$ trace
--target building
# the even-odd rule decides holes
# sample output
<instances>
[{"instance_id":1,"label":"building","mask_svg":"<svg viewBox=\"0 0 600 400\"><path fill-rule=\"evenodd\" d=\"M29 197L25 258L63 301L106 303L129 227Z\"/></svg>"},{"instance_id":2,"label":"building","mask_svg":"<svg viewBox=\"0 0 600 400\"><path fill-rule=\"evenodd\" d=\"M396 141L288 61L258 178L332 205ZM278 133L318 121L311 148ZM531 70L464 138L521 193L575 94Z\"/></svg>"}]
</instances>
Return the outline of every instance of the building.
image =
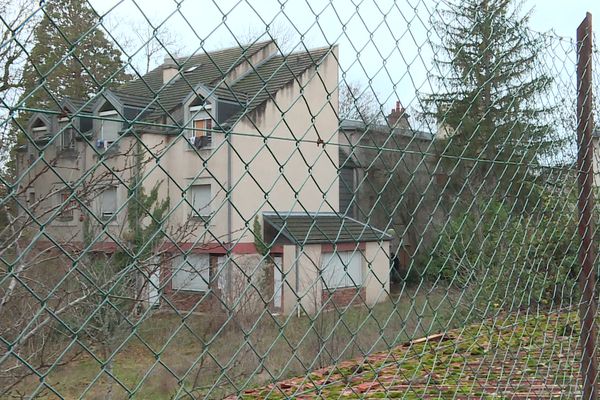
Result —
<instances>
[{"instance_id":1,"label":"building","mask_svg":"<svg viewBox=\"0 0 600 400\"><path fill-rule=\"evenodd\" d=\"M90 99L61 99L54 111L31 115L26 131L30 144L19 148L19 173L25 175L22 202L35 212L45 240L76 252L82 249L107 255L124 250L135 251L131 247L133 232L157 224L162 238L145 264L152 266L146 276L148 302L160 301L160 306L197 311L219 308L243 307L264 309L265 304L277 311L293 312L301 304L305 312L331 306L337 297L325 302L321 296L309 306L297 291L326 287L327 270L336 272L329 282L339 281L360 289L374 275L383 294L389 286L389 238L385 233L338 214L338 70L336 45L282 56L273 40L182 58L167 58L160 67L116 90L105 90ZM319 255L306 264L306 249L317 246L308 231L292 240L285 233L299 223L319 229L324 217L329 229L340 230L349 225L372 232L354 237L330 234L327 246L321 242ZM141 216L132 217L132 207L141 194L156 192L156 203L169 201L162 221L153 221L152 210L136 208ZM312 268L313 282L298 280L286 271ZM348 260L359 264L360 280L346 280ZM384 297L371 294L368 284L364 291L355 291L371 303ZM339 248L355 250L340 257L333 253ZM282 233L268 236L265 231L278 226ZM286 223L275 225L273 214ZM264 238L267 251L258 250Z\"/></svg>"},{"instance_id":2,"label":"building","mask_svg":"<svg viewBox=\"0 0 600 400\"><path fill-rule=\"evenodd\" d=\"M345 119L340 121L339 138L339 160L340 165L339 180L339 209L341 213L383 231L392 233L391 254L400 275L406 276L407 271L418 250L426 249L436 236L436 219L442 219L440 208L437 204L440 197L440 187L436 173L438 158L435 150L434 136L430 133L418 130L412 128L405 110L398 101L384 122L379 124L366 124L362 121Z\"/></svg>"}]
</instances>

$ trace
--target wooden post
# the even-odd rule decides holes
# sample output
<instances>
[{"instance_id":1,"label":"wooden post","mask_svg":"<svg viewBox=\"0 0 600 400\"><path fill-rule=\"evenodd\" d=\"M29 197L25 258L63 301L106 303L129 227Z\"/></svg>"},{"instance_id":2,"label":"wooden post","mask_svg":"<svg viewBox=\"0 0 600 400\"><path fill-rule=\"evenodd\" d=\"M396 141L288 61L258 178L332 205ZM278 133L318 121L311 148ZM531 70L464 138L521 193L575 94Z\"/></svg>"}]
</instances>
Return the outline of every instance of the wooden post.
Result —
<instances>
[{"instance_id":1,"label":"wooden post","mask_svg":"<svg viewBox=\"0 0 600 400\"><path fill-rule=\"evenodd\" d=\"M579 233L581 237L581 245L579 251L579 258L581 265L581 272L579 276L579 283L582 295L580 310L581 331L580 338L582 350L581 371L583 382L583 400L597 400L597 365L595 348L596 336L595 318L596 314L595 289L596 281L594 267L596 256L595 246L593 238L594 233L593 214L594 203L593 182L593 154L592 131L594 127L592 109L592 15L588 12L585 18L577 29L577 110L578 170L579 194L578 205L580 214L579 219Z\"/></svg>"}]
</instances>

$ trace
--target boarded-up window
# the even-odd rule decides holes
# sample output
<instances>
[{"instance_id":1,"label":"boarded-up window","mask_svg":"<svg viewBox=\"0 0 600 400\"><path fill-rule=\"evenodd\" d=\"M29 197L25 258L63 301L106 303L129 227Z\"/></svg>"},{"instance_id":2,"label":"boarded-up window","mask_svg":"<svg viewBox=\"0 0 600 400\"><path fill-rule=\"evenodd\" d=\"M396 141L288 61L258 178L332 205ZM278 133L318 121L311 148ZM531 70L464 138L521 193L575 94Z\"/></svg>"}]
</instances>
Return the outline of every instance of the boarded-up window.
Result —
<instances>
[{"instance_id":1,"label":"boarded-up window","mask_svg":"<svg viewBox=\"0 0 600 400\"><path fill-rule=\"evenodd\" d=\"M210 256L207 254L187 254L189 255L179 256L173 260L172 287L175 290L207 291L209 287L210 269Z\"/></svg>"},{"instance_id":2,"label":"boarded-up window","mask_svg":"<svg viewBox=\"0 0 600 400\"><path fill-rule=\"evenodd\" d=\"M330 289L337 288L361 286L363 282L362 271L362 253L359 251L347 251L341 252L323 254L321 267L323 279L326 287Z\"/></svg>"}]
</instances>

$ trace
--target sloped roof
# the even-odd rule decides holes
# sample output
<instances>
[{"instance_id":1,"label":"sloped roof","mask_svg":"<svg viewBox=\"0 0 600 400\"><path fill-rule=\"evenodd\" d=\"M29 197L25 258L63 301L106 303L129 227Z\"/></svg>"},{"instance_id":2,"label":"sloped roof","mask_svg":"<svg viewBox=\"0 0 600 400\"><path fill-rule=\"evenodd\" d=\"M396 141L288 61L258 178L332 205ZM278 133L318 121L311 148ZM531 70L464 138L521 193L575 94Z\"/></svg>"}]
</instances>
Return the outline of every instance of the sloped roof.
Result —
<instances>
[{"instance_id":1,"label":"sloped roof","mask_svg":"<svg viewBox=\"0 0 600 400\"><path fill-rule=\"evenodd\" d=\"M207 53L198 54L188 57L177 58L176 62L180 65L180 74L178 78L163 86L161 65L142 77L124 85L119 91L138 97L144 97L148 99L147 104L154 100L154 109L171 111L201 83L211 90L215 89L214 83L219 80L232 68L244 61L269 44L269 40L253 44L247 47L238 46ZM222 87L214 90L218 97L230 99L245 99L245 95L236 93L234 88ZM193 71L184 72L193 66L197 67Z\"/></svg>"},{"instance_id":2,"label":"sloped roof","mask_svg":"<svg viewBox=\"0 0 600 400\"><path fill-rule=\"evenodd\" d=\"M391 236L384 232L373 227L355 220L346 216L334 213L277 212L263 212L263 220L292 242L298 244L314 244L321 243L326 244L391 240Z\"/></svg>"},{"instance_id":3,"label":"sloped roof","mask_svg":"<svg viewBox=\"0 0 600 400\"><path fill-rule=\"evenodd\" d=\"M299 78L300 75L309 68L320 64L327 55L332 51L332 46L323 48L284 55L276 56L257 66L249 73L241 79L234 83L233 87L236 91L248 94L248 103L245 109L243 109L229 118L228 122L232 123L238 120L242 116L250 112L267 100L273 97L277 91L287 84Z\"/></svg>"},{"instance_id":4,"label":"sloped roof","mask_svg":"<svg viewBox=\"0 0 600 400\"><path fill-rule=\"evenodd\" d=\"M267 41L254 44L248 47L235 47L214 52L195 55L188 58L179 58L175 60L181 65L180 70L185 71L191 67L196 66L192 71L180 73L180 76L163 87L162 80L162 67L158 67L141 78L128 83L118 90L116 94L140 101L135 103L140 108L151 103L155 111L150 117L161 115L174 109L201 84L222 100L227 100L242 105L241 110L229 118L227 123L232 124L270 98L286 84L292 81L309 68L318 65L327 54L331 51L331 47L283 55L275 55L251 67L250 71L235 81L229 83L222 81L226 73L271 43Z\"/></svg>"}]
</instances>

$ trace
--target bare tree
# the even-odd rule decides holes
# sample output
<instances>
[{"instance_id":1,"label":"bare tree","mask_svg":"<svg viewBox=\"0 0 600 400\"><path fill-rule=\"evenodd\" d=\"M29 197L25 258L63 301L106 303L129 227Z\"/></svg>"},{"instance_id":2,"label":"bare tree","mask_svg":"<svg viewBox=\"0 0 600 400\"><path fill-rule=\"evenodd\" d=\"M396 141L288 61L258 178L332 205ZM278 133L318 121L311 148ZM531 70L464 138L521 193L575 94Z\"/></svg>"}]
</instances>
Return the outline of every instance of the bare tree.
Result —
<instances>
[{"instance_id":1,"label":"bare tree","mask_svg":"<svg viewBox=\"0 0 600 400\"><path fill-rule=\"evenodd\" d=\"M9 223L0 228L0 257L4 261L0 266L0 335L10 346L0 344L0 397L4 396L35 371L42 372L56 366L55 361L73 342L73 332L78 332L78 343L97 351L105 360L105 371L109 376L109 395L111 388L112 354L131 332L133 325L153 311L148 308L148 290L154 284L149 277L159 268L154 258L166 256L170 253L157 239L146 251L140 250L130 225L119 219L118 228L108 235L105 224L95 214L93 204L95 198L119 178L131 187L135 171L143 168L150 160L135 157L136 144L133 140L130 145L122 143L122 153L106 154L106 161L126 155L128 161L121 166L105 167L97 166L75 190L76 206L55 201L63 187L53 187L46 193L37 193L34 202L26 195L36 181L47 179L52 169L61 166L60 158L48 158L42 167L33 169L25 184L21 186L12 201L3 202L3 207ZM74 228L68 238L50 234L39 235L39 226L43 224L48 232L52 229L52 220L71 207L81 209L84 223L80 229ZM179 225L157 222L161 237L167 236L176 243L187 242L198 228L198 222L191 220ZM121 249L109 256L85 250L104 234ZM144 214L154 219L158 214L153 211L161 205L145 202L146 211L136 220L144 222ZM60 363L71 361L83 351L77 345ZM82 229L88 233L89 243L84 233L84 246L80 245ZM131 195L127 204L140 200ZM152 146L149 151L161 151Z\"/></svg>"},{"instance_id":2,"label":"bare tree","mask_svg":"<svg viewBox=\"0 0 600 400\"><path fill-rule=\"evenodd\" d=\"M370 86L366 86L358 81L348 81L344 80L340 85L339 112L340 119L348 119L362 121L367 124L374 124L383 122L383 112L375 94Z\"/></svg>"},{"instance_id":3,"label":"bare tree","mask_svg":"<svg viewBox=\"0 0 600 400\"><path fill-rule=\"evenodd\" d=\"M34 26L38 19L34 13L36 2L29 0L5 0L0 3L0 52L0 170L5 169L10 150L16 141L14 135L11 135L11 121L8 116L10 108L14 107L16 101L21 94L23 72L26 61Z\"/></svg>"},{"instance_id":4,"label":"bare tree","mask_svg":"<svg viewBox=\"0 0 600 400\"><path fill-rule=\"evenodd\" d=\"M301 41L298 33L292 26L279 22L275 22L267 26L263 27L253 26L250 25L244 28L238 33L236 33L235 40L231 43L227 44L240 44L244 45L260 41L269 40L275 40L279 49L282 54L286 54L296 50L302 50L306 44Z\"/></svg>"}]
</instances>

